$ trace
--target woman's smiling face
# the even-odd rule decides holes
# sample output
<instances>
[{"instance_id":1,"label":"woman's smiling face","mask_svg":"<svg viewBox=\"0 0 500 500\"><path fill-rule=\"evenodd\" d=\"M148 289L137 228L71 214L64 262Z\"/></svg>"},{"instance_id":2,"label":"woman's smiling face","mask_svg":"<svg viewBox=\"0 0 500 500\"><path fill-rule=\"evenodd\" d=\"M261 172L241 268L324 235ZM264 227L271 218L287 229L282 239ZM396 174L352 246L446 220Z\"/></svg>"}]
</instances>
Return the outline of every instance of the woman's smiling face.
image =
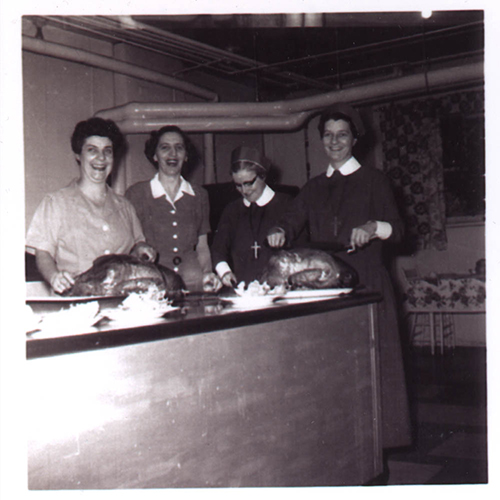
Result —
<instances>
[{"instance_id":1,"label":"woman's smiling face","mask_svg":"<svg viewBox=\"0 0 500 500\"><path fill-rule=\"evenodd\" d=\"M182 136L177 132L165 132L160 138L157 145L154 160L158 162L158 166L160 171L167 175L180 174L182 167L187 159L186 147Z\"/></svg>"},{"instance_id":2,"label":"woman's smiling face","mask_svg":"<svg viewBox=\"0 0 500 500\"><path fill-rule=\"evenodd\" d=\"M333 166L340 167L352 157L352 149L357 140L354 137L349 123L343 119L335 120L331 119L325 123L323 137L322 139L325 151Z\"/></svg>"},{"instance_id":3,"label":"woman's smiling face","mask_svg":"<svg viewBox=\"0 0 500 500\"><path fill-rule=\"evenodd\" d=\"M111 172L113 167L113 146L112 141L108 137L96 136L87 137L82 147L81 153L75 156L80 165L82 177L94 183L104 183Z\"/></svg>"}]
</instances>

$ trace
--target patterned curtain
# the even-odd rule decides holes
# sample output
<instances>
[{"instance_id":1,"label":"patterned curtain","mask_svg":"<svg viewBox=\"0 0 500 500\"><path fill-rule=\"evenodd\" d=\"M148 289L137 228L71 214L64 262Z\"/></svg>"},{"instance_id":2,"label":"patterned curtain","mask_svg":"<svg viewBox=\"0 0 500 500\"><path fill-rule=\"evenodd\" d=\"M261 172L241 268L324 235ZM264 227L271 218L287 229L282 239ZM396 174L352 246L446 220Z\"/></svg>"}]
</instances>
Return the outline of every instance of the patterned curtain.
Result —
<instances>
[{"instance_id":1,"label":"patterned curtain","mask_svg":"<svg viewBox=\"0 0 500 500\"><path fill-rule=\"evenodd\" d=\"M468 117L484 114L484 92L480 90L470 90L433 97L428 97L394 102L374 108L374 115L381 131L384 157L383 168L387 175L392 179L403 209L409 242L413 250L430 248L440 250L446 249L447 243L445 227L446 217L442 134L441 119L455 116ZM463 144L467 137L456 137L457 146ZM471 133L464 129L464 133Z\"/></svg>"},{"instance_id":2,"label":"patterned curtain","mask_svg":"<svg viewBox=\"0 0 500 500\"><path fill-rule=\"evenodd\" d=\"M445 226L446 216L443 179L442 150L440 127L439 120L436 116L436 107L433 99L426 99L392 103L375 109L381 132L384 156L384 170L392 180L401 203L406 224L406 232L411 248L415 250L429 248L444 250L447 245Z\"/></svg>"}]
</instances>

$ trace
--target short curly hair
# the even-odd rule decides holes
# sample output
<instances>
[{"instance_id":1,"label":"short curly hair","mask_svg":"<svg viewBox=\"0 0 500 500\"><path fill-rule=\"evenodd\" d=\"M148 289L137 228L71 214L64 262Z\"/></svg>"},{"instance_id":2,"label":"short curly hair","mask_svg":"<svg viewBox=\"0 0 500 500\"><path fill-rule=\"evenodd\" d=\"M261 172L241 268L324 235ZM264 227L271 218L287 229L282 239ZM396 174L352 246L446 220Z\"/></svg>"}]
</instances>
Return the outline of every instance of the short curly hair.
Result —
<instances>
[{"instance_id":1,"label":"short curly hair","mask_svg":"<svg viewBox=\"0 0 500 500\"><path fill-rule=\"evenodd\" d=\"M322 139L323 137L326 123L330 120L344 120L349 124L353 137L357 139L365 134L365 127L358 111L347 103L340 102L332 105L327 108L321 113L318 125L318 130Z\"/></svg>"},{"instance_id":2,"label":"short curly hair","mask_svg":"<svg viewBox=\"0 0 500 500\"><path fill-rule=\"evenodd\" d=\"M158 163L154 158L159 141L162 136L167 133L172 132L178 133L182 137L186 150L188 161L192 161L197 157L197 153L187 134L180 128L174 125L166 125L159 129L151 132L150 135L145 144L144 152L146 157L153 166L158 170Z\"/></svg>"},{"instance_id":3,"label":"short curly hair","mask_svg":"<svg viewBox=\"0 0 500 500\"><path fill-rule=\"evenodd\" d=\"M354 138L358 138L358 132L356 127L354 124L352 119L348 116L342 113L338 112L331 113L325 113L321 115L320 120L318 125L318 129L321 138L323 138L325 129L326 122L330 120L335 120L333 121L342 120L347 122L350 128L352 134Z\"/></svg>"},{"instance_id":4,"label":"short curly hair","mask_svg":"<svg viewBox=\"0 0 500 500\"><path fill-rule=\"evenodd\" d=\"M118 157L122 154L125 148L125 139L122 133L113 120L107 120L97 117L93 117L87 120L81 121L76 125L71 138L71 145L72 149L75 154L81 154L82 148L86 139L92 136L106 137L111 140L113 147L113 154Z\"/></svg>"}]
</instances>

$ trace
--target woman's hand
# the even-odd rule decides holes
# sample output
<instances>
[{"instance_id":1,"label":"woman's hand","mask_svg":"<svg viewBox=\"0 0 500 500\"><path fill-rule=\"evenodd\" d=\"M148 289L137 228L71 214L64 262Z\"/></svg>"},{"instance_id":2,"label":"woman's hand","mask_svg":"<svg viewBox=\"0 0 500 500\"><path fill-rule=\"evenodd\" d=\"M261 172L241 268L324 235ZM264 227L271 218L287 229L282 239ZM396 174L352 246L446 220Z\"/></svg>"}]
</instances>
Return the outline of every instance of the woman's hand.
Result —
<instances>
[{"instance_id":1,"label":"woman's hand","mask_svg":"<svg viewBox=\"0 0 500 500\"><path fill-rule=\"evenodd\" d=\"M56 271L50 279L50 285L54 291L61 294L72 287L74 285L75 281L71 274L66 271Z\"/></svg>"},{"instance_id":2,"label":"woman's hand","mask_svg":"<svg viewBox=\"0 0 500 500\"><path fill-rule=\"evenodd\" d=\"M208 292L216 292L222 288L222 282L216 274L212 272L208 272L203 274L203 291Z\"/></svg>"},{"instance_id":3,"label":"woman's hand","mask_svg":"<svg viewBox=\"0 0 500 500\"><path fill-rule=\"evenodd\" d=\"M376 221L369 221L361 226L357 227L352 230L350 241L351 248L354 249L365 246L371 240L377 237L376 234L377 225Z\"/></svg>"},{"instance_id":4,"label":"woman's hand","mask_svg":"<svg viewBox=\"0 0 500 500\"><path fill-rule=\"evenodd\" d=\"M43 276L45 280L55 292L62 293L69 289L74 285L75 281L72 275L67 271L58 271L55 261L49 252L43 250L37 249L35 254L37 266L40 272Z\"/></svg>"},{"instance_id":5,"label":"woman's hand","mask_svg":"<svg viewBox=\"0 0 500 500\"><path fill-rule=\"evenodd\" d=\"M267 236L267 240L270 247L275 248L280 248L284 246L286 242L286 235L284 229L277 227L273 227L269 232Z\"/></svg>"},{"instance_id":6,"label":"woman's hand","mask_svg":"<svg viewBox=\"0 0 500 500\"><path fill-rule=\"evenodd\" d=\"M222 276L221 280L223 285L228 287L233 288L237 285L237 279L235 275L234 275L232 271L228 271Z\"/></svg>"},{"instance_id":7,"label":"woman's hand","mask_svg":"<svg viewBox=\"0 0 500 500\"><path fill-rule=\"evenodd\" d=\"M139 242L131 250L130 254L138 258L143 261L151 262L155 262L157 255L157 251L153 247L148 244L144 242Z\"/></svg>"}]
</instances>

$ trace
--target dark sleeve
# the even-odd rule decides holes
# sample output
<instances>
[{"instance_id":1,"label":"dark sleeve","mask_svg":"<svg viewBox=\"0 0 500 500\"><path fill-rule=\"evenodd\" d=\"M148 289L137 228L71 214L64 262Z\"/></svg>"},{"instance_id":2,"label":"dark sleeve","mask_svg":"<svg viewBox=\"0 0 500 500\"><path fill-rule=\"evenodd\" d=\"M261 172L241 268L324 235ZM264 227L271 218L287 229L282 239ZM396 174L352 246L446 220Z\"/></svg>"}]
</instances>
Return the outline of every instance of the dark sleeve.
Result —
<instances>
[{"instance_id":1,"label":"dark sleeve","mask_svg":"<svg viewBox=\"0 0 500 500\"><path fill-rule=\"evenodd\" d=\"M391 223L392 229L392 233L388 241L395 242L401 242L404 232L404 224L400 216L392 187L388 178L383 174L377 171L377 175L373 184L372 195L372 199L374 211L373 220Z\"/></svg>"},{"instance_id":2,"label":"dark sleeve","mask_svg":"<svg viewBox=\"0 0 500 500\"><path fill-rule=\"evenodd\" d=\"M277 226L285 230L287 241L291 242L297 239L301 235L308 221L308 209L311 192L311 184L307 183L301 190L296 197L289 202L283 216L279 220Z\"/></svg>"},{"instance_id":3,"label":"dark sleeve","mask_svg":"<svg viewBox=\"0 0 500 500\"><path fill-rule=\"evenodd\" d=\"M198 233L199 236L208 234L211 230L209 218L210 213L208 192L202 187L197 187L196 196L199 196L200 204L200 217Z\"/></svg>"},{"instance_id":4,"label":"dark sleeve","mask_svg":"<svg viewBox=\"0 0 500 500\"><path fill-rule=\"evenodd\" d=\"M224 209L220 218L214 237L211 249L212 260L214 267L220 262L229 262L231 246L231 235L237 222L237 218L238 208L236 203L229 203Z\"/></svg>"}]
</instances>

